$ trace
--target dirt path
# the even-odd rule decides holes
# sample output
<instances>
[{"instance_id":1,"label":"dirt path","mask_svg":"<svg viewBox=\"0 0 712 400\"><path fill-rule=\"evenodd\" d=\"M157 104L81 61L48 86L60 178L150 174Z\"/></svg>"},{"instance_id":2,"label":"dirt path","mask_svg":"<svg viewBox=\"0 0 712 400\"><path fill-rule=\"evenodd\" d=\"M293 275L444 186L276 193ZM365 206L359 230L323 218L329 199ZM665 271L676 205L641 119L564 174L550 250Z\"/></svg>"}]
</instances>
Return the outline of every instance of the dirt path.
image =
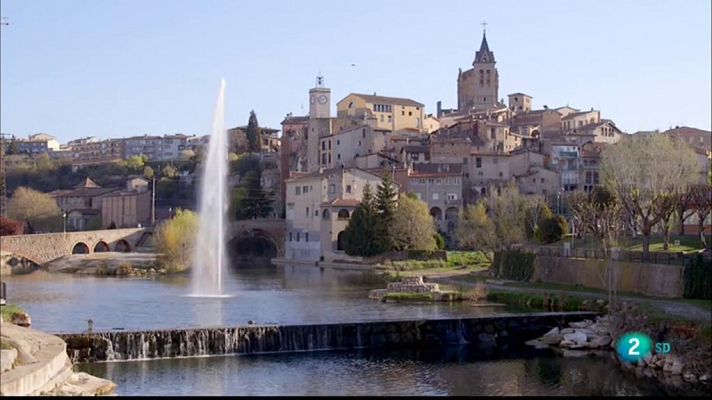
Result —
<instances>
[{"instance_id":1,"label":"dirt path","mask_svg":"<svg viewBox=\"0 0 712 400\"><path fill-rule=\"evenodd\" d=\"M680 303L672 300L644 299L644 298L624 296L615 296L619 300L623 300L636 303L648 304L670 316L681 317L688 319L705 322L709 325L712 321L712 316L710 311L696 305ZM489 289L510 292L533 293L560 294L596 299L601 298L605 299L608 295L601 293L572 291L553 289L532 288L518 287L489 283L484 284ZM464 281L455 276L429 276L428 280L433 282L458 286L470 287L474 287L476 283Z\"/></svg>"}]
</instances>

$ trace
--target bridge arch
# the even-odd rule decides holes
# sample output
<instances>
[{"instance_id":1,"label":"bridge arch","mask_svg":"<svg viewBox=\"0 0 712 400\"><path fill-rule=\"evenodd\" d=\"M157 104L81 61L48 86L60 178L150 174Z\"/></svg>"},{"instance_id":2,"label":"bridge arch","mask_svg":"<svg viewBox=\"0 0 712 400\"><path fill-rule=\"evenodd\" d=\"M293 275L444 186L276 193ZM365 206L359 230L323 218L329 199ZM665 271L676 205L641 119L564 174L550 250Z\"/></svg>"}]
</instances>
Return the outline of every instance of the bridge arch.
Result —
<instances>
[{"instance_id":1,"label":"bridge arch","mask_svg":"<svg viewBox=\"0 0 712 400\"><path fill-rule=\"evenodd\" d=\"M99 241L98 241L94 247L93 252L97 253L98 252L109 252L110 250L109 246L105 241L101 240Z\"/></svg>"},{"instance_id":2,"label":"bridge arch","mask_svg":"<svg viewBox=\"0 0 712 400\"><path fill-rule=\"evenodd\" d=\"M89 246L85 243L80 241L81 242L76 242L72 247L71 254L89 254L90 250Z\"/></svg>"},{"instance_id":3,"label":"bridge arch","mask_svg":"<svg viewBox=\"0 0 712 400\"><path fill-rule=\"evenodd\" d=\"M231 238L228 243L228 255L234 258L255 257L266 257L273 258L278 256L280 248L280 242L275 239L269 232L261 229L252 229L239 232Z\"/></svg>"},{"instance_id":4,"label":"bridge arch","mask_svg":"<svg viewBox=\"0 0 712 400\"><path fill-rule=\"evenodd\" d=\"M131 252L132 250L131 246L128 241L124 239L119 239L114 245L114 251L117 252Z\"/></svg>"}]
</instances>

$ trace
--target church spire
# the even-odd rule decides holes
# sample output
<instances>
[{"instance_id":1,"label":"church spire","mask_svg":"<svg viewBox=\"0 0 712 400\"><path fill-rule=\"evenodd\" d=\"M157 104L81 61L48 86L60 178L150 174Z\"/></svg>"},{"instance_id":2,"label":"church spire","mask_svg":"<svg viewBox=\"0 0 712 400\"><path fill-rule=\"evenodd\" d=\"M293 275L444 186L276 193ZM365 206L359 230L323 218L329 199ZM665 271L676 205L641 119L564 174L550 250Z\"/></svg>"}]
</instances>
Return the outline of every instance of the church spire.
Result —
<instances>
[{"instance_id":1,"label":"church spire","mask_svg":"<svg viewBox=\"0 0 712 400\"><path fill-rule=\"evenodd\" d=\"M494 53L489 49L486 37L486 29L483 28L483 35L480 50L476 52L475 60L473 62L473 66L478 63L495 63ZM483 27L486 27L486 23L483 23Z\"/></svg>"}]
</instances>

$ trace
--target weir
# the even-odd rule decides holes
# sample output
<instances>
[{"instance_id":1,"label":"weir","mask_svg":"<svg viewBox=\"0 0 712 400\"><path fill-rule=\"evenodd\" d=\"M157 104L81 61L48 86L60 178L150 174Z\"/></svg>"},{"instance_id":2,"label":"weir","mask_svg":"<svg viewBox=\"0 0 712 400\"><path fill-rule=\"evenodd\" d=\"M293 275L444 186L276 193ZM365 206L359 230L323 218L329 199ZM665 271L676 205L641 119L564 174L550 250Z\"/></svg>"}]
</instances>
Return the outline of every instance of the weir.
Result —
<instances>
[{"instance_id":1,"label":"weir","mask_svg":"<svg viewBox=\"0 0 712 400\"><path fill-rule=\"evenodd\" d=\"M82 333L78 334L58 334L67 344L67 354L73 362L94 362L222 355L354 349L381 347L452 345L469 344L490 347L516 343L520 344L540 336L554 327L565 327L570 322L593 318L599 313L589 312L550 312L475 318L362 322L307 325L251 325L245 326L160 330Z\"/></svg>"}]
</instances>

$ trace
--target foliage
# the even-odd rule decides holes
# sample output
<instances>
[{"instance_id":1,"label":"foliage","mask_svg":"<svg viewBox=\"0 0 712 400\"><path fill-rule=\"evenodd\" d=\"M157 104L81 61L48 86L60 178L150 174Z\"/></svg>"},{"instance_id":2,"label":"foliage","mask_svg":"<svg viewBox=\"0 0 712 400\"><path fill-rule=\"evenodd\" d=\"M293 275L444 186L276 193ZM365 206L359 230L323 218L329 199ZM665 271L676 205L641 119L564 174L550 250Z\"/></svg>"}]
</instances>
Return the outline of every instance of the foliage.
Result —
<instances>
[{"instance_id":1,"label":"foliage","mask_svg":"<svg viewBox=\"0 0 712 400\"><path fill-rule=\"evenodd\" d=\"M259 163L259 158L257 155L246 153L244 153L230 158L230 172L237 174L242 176L251 171L255 171L260 168Z\"/></svg>"},{"instance_id":2,"label":"foliage","mask_svg":"<svg viewBox=\"0 0 712 400\"><path fill-rule=\"evenodd\" d=\"M436 249L439 250L444 250L446 246L446 242L444 237L440 232L436 232L433 236L434 239L436 244Z\"/></svg>"},{"instance_id":3,"label":"foliage","mask_svg":"<svg viewBox=\"0 0 712 400\"><path fill-rule=\"evenodd\" d=\"M487 213L486 207L484 201L479 201L473 205L468 205L463 212L457 225L456 235L461 248L481 251L485 256L489 257L488 252L497 249L494 224Z\"/></svg>"},{"instance_id":4,"label":"foliage","mask_svg":"<svg viewBox=\"0 0 712 400\"><path fill-rule=\"evenodd\" d=\"M594 311L601 312L606 310L606 304L584 299L574 296L543 294L512 292L489 292L487 299L494 302L515 305L542 310L555 311Z\"/></svg>"},{"instance_id":5,"label":"foliage","mask_svg":"<svg viewBox=\"0 0 712 400\"><path fill-rule=\"evenodd\" d=\"M190 149L185 149L187 150L182 150L180 153L180 160L183 161L188 161L192 160L195 156L195 152L194 151Z\"/></svg>"},{"instance_id":6,"label":"foliage","mask_svg":"<svg viewBox=\"0 0 712 400\"><path fill-rule=\"evenodd\" d=\"M602 153L601 171L604 186L615 196L634 223L633 230L638 223L644 237L643 252L646 259L649 252L649 241L652 229L661 219L660 207L665 203L666 207L671 205L662 201L663 197L678 194L697 179L700 167L694 151L685 143L661 134L651 135L631 135L608 147Z\"/></svg>"},{"instance_id":7,"label":"foliage","mask_svg":"<svg viewBox=\"0 0 712 400\"><path fill-rule=\"evenodd\" d=\"M392 221L388 227L388 235L392 238L395 250L436 250L436 243L434 237L437 233L435 229L435 224L429 212L427 204L415 198L408 196L402 196L398 201L398 206L393 216Z\"/></svg>"},{"instance_id":8,"label":"foliage","mask_svg":"<svg viewBox=\"0 0 712 400\"><path fill-rule=\"evenodd\" d=\"M143 168L143 176L150 181L151 180L154 178L155 174L154 169L147 165Z\"/></svg>"},{"instance_id":9,"label":"foliage","mask_svg":"<svg viewBox=\"0 0 712 400\"><path fill-rule=\"evenodd\" d=\"M261 184L261 171L258 169L246 173L243 178L243 186L233 190L231 202L231 209L230 214L237 220L256 218L263 218L269 215L272 211L272 200L269 193L262 189Z\"/></svg>"},{"instance_id":10,"label":"foliage","mask_svg":"<svg viewBox=\"0 0 712 400\"><path fill-rule=\"evenodd\" d=\"M144 155L136 155L129 158L125 161L125 165L127 169L131 172L136 173L142 172L145 166L147 159Z\"/></svg>"},{"instance_id":11,"label":"foliage","mask_svg":"<svg viewBox=\"0 0 712 400\"><path fill-rule=\"evenodd\" d=\"M415 301L425 301L429 302L433 301L432 295L428 293L417 293L395 292L386 294L382 301L387 302Z\"/></svg>"},{"instance_id":12,"label":"foliage","mask_svg":"<svg viewBox=\"0 0 712 400\"><path fill-rule=\"evenodd\" d=\"M7 304L0 307L0 315L4 321L11 321L13 314L22 314L27 312L16 304Z\"/></svg>"},{"instance_id":13,"label":"foliage","mask_svg":"<svg viewBox=\"0 0 712 400\"><path fill-rule=\"evenodd\" d=\"M546 220L552 217L553 214L543 196L537 195L525 197L525 234L527 239L531 239L535 237L537 230L542 224Z\"/></svg>"},{"instance_id":14,"label":"foliage","mask_svg":"<svg viewBox=\"0 0 712 400\"><path fill-rule=\"evenodd\" d=\"M477 282L473 288L465 292L463 296L466 300L477 301L487 299L489 292L485 284L481 282Z\"/></svg>"},{"instance_id":15,"label":"foliage","mask_svg":"<svg viewBox=\"0 0 712 400\"><path fill-rule=\"evenodd\" d=\"M178 209L174 218L164 221L158 226L154 235L154 242L157 252L161 254L158 261L161 266L171 272L186 270L189 268L193 254L196 236L199 226L199 219L197 214L191 211Z\"/></svg>"},{"instance_id":16,"label":"foliage","mask_svg":"<svg viewBox=\"0 0 712 400\"><path fill-rule=\"evenodd\" d=\"M375 200L375 204L378 216L376 223L376 239L379 253L393 250L396 246L396 240L390 232L390 227L394 221L397 204L397 192L391 174L386 173L381 182L378 186Z\"/></svg>"},{"instance_id":17,"label":"foliage","mask_svg":"<svg viewBox=\"0 0 712 400\"><path fill-rule=\"evenodd\" d=\"M33 230L48 231L52 231L58 229L61 225L61 212L54 199L47 194L36 191L29 188L21 187L16 189L8 207L8 217L18 221L25 221L29 223Z\"/></svg>"},{"instance_id":18,"label":"foliage","mask_svg":"<svg viewBox=\"0 0 712 400\"><path fill-rule=\"evenodd\" d=\"M163 177L171 178L175 178L178 177L178 172L177 168L172 165L169 164L164 166L161 172Z\"/></svg>"},{"instance_id":19,"label":"foliage","mask_svg":"<svg viewBox=\"0 0 712 400\"><path fill-rule=\"evenodd\" d=\"M250 113L246 130L246 134L247 138L249 151L256 153L260 152L260 130L256 115L253 109Z\"/></svg>"},{"instance_id":20,"label":"foliage","mask_svg":"<svg viewBox=\"0 0 712 400\"><path fill-rule=\"evenodd\" d=\"M521 281L529 281L533 275L536 256L535 254L516 251L499 251L494 254L494 259L492 264L494 268L495 276L505 279Z\"/></svg>"},{"instance_id":21,"label":"foliage","mask_svg":"<svg viewBox=\"0 0 712 400\"><path fill-rule=\"evenodd\" d=\"M448 265L453 266L467 266L471 267L488 266L490 265L490 260L484 255L480 252L447 251L447 259Z\"/></svg>"},{"instance_id":22,"label":"foliage","mask_svg":"<svg viewBox=\"0 0 712 400\"><path fill-rule=\"evenodd\" d=\"M24 230L24 223L10 219L0 216L0 237L14 235L19 235L23 234Z\"/></svg>"},{"instance_id":23,"label":"foliage","mask_svg":"<svg viewBox=\"0 0 712 400\"><path fill-rule=\"evenodd\" d=\"M354 210L347 226L343 233L343 243L346 254L353 256L371 257L379 253L375 237L376 233L377 215L371 190L370 185L366 184L364 187L362 200L360 205Z\"/></svg>"},{"instance_id":24,"label":"foliage","mask_svg":"<svg viewBox=\"0 0 712 400\"><path fill-rule=\"evenodd\" d=\"M539 225L536 232L536 237L541 243L548 244L559 241L566 232L568 232L568 225L565 219L561 215L551 216L544 219Z\"/></svg>"},{"instance_id":25,"label":"foliage","mask_svg":"<svg viewBox=\"0 0 712 400\"><path fill-rule=\"evenodd\" d=\"M705 299L712 299L712 260L708 259L704 259L701 255L697 255L685 268L684 275L684 298Z\"/></svg>"}]
</instances>

